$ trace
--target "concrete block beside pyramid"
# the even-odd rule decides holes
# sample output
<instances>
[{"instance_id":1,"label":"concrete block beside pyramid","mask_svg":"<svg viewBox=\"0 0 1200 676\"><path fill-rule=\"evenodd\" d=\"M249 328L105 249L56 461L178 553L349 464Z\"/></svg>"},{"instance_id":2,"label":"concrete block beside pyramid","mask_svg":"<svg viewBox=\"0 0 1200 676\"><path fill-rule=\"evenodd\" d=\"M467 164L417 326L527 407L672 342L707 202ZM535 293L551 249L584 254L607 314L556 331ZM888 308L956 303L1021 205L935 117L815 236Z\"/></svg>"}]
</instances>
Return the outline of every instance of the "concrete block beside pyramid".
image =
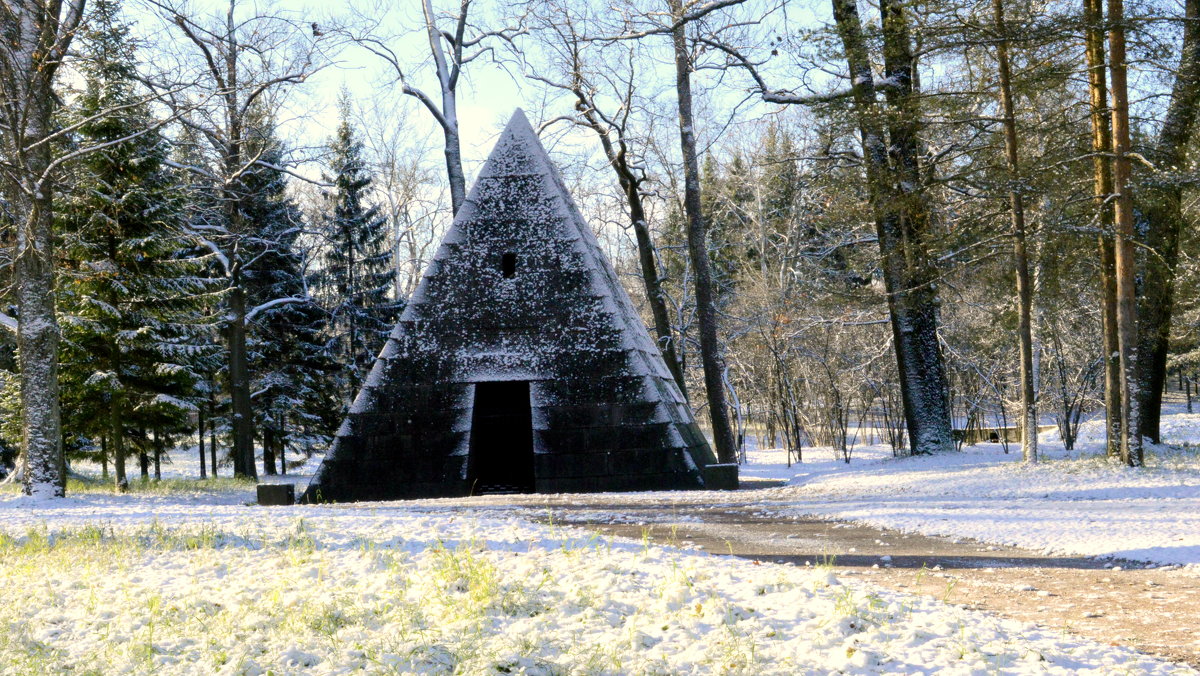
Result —
<instances>
[{"instance_id":1,"label":"concrete block beside pyramid","mask_svg":"<svg viewBox=\"0 0 1200 676\"><path fill-rule=\"evenodd\" d=\"M703 488L706 467L717 462L646 328L523 113L518 109L504 130L342 424L327 457L305 491L304 502L349 501L456 496L501 492L576 492Z\"/></svg>"}]
</instances>

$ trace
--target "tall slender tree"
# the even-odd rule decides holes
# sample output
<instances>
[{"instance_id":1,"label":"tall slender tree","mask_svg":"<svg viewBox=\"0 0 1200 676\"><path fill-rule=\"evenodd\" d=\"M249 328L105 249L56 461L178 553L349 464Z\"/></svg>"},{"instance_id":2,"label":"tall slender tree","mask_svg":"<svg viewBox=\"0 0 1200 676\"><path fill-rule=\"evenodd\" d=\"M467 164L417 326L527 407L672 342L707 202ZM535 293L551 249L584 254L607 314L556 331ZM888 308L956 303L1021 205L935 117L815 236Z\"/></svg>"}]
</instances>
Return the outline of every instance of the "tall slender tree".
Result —
<instances>
[{"instance_id":1,"label":"tall slender tree","mask_svg":"<svg viewBox=\"0 0 1200 676\"><path fill-rule=\"evenodd\" d=\"M1010 38L1005 15L1004 0L992 0L994 27L997 34L997 54L998 78L1009 189L1009 213L1012 226L1014 271L1017 289L1018 317L1019 384L1021 395L1021 417L1020 424L1023 460L1036 464L1038 460L1038 438L1037 387L1034 357L1032 318L1033 294L1028 252L1023 188L1021 182L1019 148L1008 44Z\"/></svg>"},{"instance_id":2,"label":"tall slender tree","mask_svg":"<svg viewBox=\"0 0 1200 676\"><path fill-rule=\"evenodd\" d=\"M1127 73L1126 29L1123 0L1108 0L1108 31L1110 55L1109 69L1112 89L1112 137L1115 240L1116 322L1120 357L1121 397L1123 403L1120 452L1122 461L1131 466L1143 465L1143 439L1140 421L1138 366L1138 328L1137 321L1135 239L1131 171L1131 137Z\"/></svg>"},{"instance_id":3,"label":"tall slender tree","mask_svg":"<svg viewBox=\"0 0 1200 676\"><path fill-rule=\"evenodd\" d=\"M680 147L683 160L684 182L684 209L687 219L687 237L689 256L693 272L699 330L701 359L712 430L718 459L723 463L735 463L738 457L725 394L725 377L718 336L718 318L707 241L708 234L703 212L700 169L697 148L691 84L692 53L687 34L686 12L681 0L667 0L673 26L671 32L674 55L675 77L679 122Z\"/></svg>"},{"instance_id":4,"label":"tall slender tree","mask_svg":"<svg viewBox=\"0 0 1200 676\"><path fill-rule=\"evenodd\" d=\"M0 180L7 207L12 249L22 416L22 464L25 493L38 497L61 497L65 495L65 463L63 458L57 359L60 333L56 310L53 212L55 171L68 157L54 158L51 141L60 134L53 121L60 100L55 90L55 79L83 17L86 0L1 0L0 5L0 159Z\"/></svg>"},{"instance_id":5,"label":"tall slender tree","mask_svg":"<svg viewBox=\"0 0 1200 676\"><path fill-rule=\"evenodd\" d=\"M225 335L226 347L226 377L230 394L230 418L234 475L256 477L254 458L254 413L251 400L251 377L248 346L248 321L264 309L282 304L309 302L307 297L270 298L255 306L247 303L247 281L250 268L260 262L252 252L261 250L261 242L254 224L245 217L251 207L245 176L251 169L263 166L263 159L251 148L255 110L290 85L299 85L326 63L322 50L326 34L291 16L258 9L243 0L228 0L223 12L211 21L193 14L182 0L167 0L157 3L168 22L178 28L192 53L180 58L181 68L198 67L195 87L184 88L171 81L172 73L163 74L159 92L184 124L208 141L216 158L213 174L218 178L220 215L194 232L215 254L227 283ZM196 98L211 103L197 106Z\"/></svg>"},{"instance_id":6,"label":"tall slender tree","mask_svg":"<svg viewBox=\"0 0 1200 676\"><path fill-rule=\"evenodd\" d=\"M335 187L329 197L329 209L322 227L325 246L323 252L319 291L329 315L334 355L345 367L343 396L348 401L353 397L395 323L400 305L393 297L396 273L391 254L387 220L377 205L368 204L372 180L363 157L363 147L352 125L350 103L347 92L343 92L339 104L341 120L331 145L330 169L333 175L325 179Z\"/></svg>"},{"instance_id":7,"label":"tall slender tree","mask_svg":"<svg viewBox=\"0 0 1200 676\"><path fill-rule=\"evenodd\" d=\"M1109 457L1119 457L1123 406L1120 370L1120 350L1117 327L1116 275L1113 212L1109 199L1113 192L1111 159L1109 155L1112 145L1110 112L1108 108L1108 95L1103 0L1084 0L1083 9L1088 86L1090 103L1091 141L1093 174L1092 183L1096 206L1096 220L1099 225L1100 290L1104 357L1104 391L1107 449Z\"/></svg>"}]
</instances>

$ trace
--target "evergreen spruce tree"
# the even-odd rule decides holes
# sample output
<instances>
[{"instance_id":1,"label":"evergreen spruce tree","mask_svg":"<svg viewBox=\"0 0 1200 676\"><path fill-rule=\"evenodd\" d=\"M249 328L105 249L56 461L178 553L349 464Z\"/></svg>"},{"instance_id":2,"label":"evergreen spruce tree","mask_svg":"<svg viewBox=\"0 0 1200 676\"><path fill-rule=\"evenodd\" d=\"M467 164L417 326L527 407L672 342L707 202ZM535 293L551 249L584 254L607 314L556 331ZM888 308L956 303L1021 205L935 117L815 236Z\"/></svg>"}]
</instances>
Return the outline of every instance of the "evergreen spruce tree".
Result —
<instances>
[{"instance_id":1,"label":"evergreen spruce tree","mask_svg":"<svg viewBox=\"0 0 1200 676\"><path fill-rule=\"evenodd\" d=\"M117 489L127 487L125 465L127 442L144 430L175 431L186 427L199 366L212 356L197 301L215 287L190 252L182 221L181 197L172 173L166 167L167 146L147 105L138 103L134 46L114 0L98 1L83 39L85 89L73 114L78 121L77 139L89 146L111 145L85 155L75 167L59 216L63 241L59 292L63 326L61 365L66 428L78 436L104 439L105 444L75 444L81 448L103 448L113 457Z\"/></svg>"},{"instance_id":2,"label":"evergreen spruce tree","mask_svg":"<svg viewBox=\"0 0 1200 676\"><path fill-rule=\"evenodd\" d=\"M334 368L322 339L326 316L309 295L310 282L301 237L304 225L300 210L289 197L284 173L275 168L283 164L281 142L275 137L273 120L260 110L252 138L253 152L262 159L242 179L244 194L243 220L254 228L255 236L251 240L257 248L245 275L250 321L250 361L255 423L260 430L265 474L277 474L277 465L286 470L285 451L288 446L302 443L308 448L316 436L319 445L327 439L335 422L338 400L332 395L331 378Z\"/></svg>"},{"instance_id":3,"label":"evergreen spruce tree","mask_svg":"<svg viewBox=\"0 0 1200 676\"><path fill-rule=\"evenodd\" d=\"M327 246L322 257L321 294L330 315L331 342L335 357L344 368L344 397L347 401L354 396L391 330L398 315L399 304L391 299L395 283L395 268L389 247L387 222L377 205L367 205L367 196L372 180L363 159L363 146L350 122L350 103L344 91L340 101L341 121L331 145L333 177L326 180L335 185L324 228Z\"/></svg>"},{"instance_id":4,"label":"evergreen spruce tree","mask_svg":"<svg viewBox=\"0 0 1200 676\"><path fill-rule=\"evenodd\" d=\"M218 466L229 459L228 451L218 452L218 439L226 442L229 433L228 412L228 397L223 396L221 385L226 372L227 361L221 357L225 347L218 326L226 299L225 274L217 255L197 237L193 253L203 262L205 275L215 280L222 280L220 292L210 293L201 299L201 310L211 327L209 336L214 357L203 363L195 393L197 449L199 456L199 473L201 478L218 475ZM172 156L175 166L174 172L184 203L184 218L189 232L203 235L221 229L223 224L218 185L212 177L216 175L213 158L206 152L206 145L198 132L185 124L173 140Z\"/></svg>"}]
</instances>

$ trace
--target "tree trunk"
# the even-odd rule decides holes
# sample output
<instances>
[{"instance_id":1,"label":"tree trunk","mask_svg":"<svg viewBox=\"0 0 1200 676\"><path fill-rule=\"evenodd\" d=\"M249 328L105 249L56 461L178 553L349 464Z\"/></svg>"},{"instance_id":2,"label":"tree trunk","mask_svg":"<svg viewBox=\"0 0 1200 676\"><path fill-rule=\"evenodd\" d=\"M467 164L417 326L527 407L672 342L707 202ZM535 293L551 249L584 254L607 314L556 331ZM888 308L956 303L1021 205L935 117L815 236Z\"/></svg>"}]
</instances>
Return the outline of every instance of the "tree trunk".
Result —
<instances>
[{"instance_id":1,"label":"tree trunk","mask_svg":"<svg viewBox=\"0 0 1200 676\"><path fill-rule=\"evenodd\" d=\"M1185 6L1184 38L1181 58L1163 125L1155 144L1144 153L1154 166L1154 174L1142 183L1146 186L1138 200L1147 225L1141 290L1138 307L1139 337L1138 390L1141 395L1137 402L1142 434L1156 444L1160 442L1160 417L1173 308L1173 296L1180 234L1184 226L1182 184L1177 174L1184 166L1187 144L1194 130L1200 102L1200 0L1187 0Z\"/></svg>"},{"instance_id":2,"label":"tree trunk","mask_svg":"<svg viewBox=\"0 0 1200 676\"><path fill-rule=\"evenodd\" d=\"M738 459L726 404L717 327L718 320L712 290L712 281L706 242L706 225L703 219L700 186L700 175L695 142L690 75L691 66L686 37L686 24L681 22L672 32L673 38L679 114L681 149L684 161L685 187L684 207L688 220L687 232L689 253L693 269L700 338L700 346L706 392L717 457L721 463L734 463ZM667 0L673 16L682 17L683 11L680 0Z\"/></svg>"},{"instance_id":3,"label":"tree trunk","mask_svg":"<svg viewBox=\"0 0 1200 676\"><path fill-rule=\"evenodd\" d=\"M128 488L128 480L126 470L126 462L123 408L119 397L115 392L110 404L109 416L110 435L114 460L114 471L115 489L119 492L126 492Z\"/></svg>"},{"instance_id":4,"label":"tree trunk","mask_svg":"<svg viewBox=\"0 0 1200 676\"><path fill-rule=\"evenodd\" d=\"M1142 435L1140 420L1137 362L1139 358L1137 340L1136 267L1129 153L1131 148L1130 139L1126 53L1123 0L1108 0L1110 67L1112 89L1113 185L1116 194L1114 215L1115 227L1115 262L1117 294L1117 328L1121 368L1121 400L1130 404L1123 407L1121 438L1121 460L1131 466L1141 466L1143 462Z\"/></svg>"},{"instance_id":5,"label":"tree trunk","mask_svg":"<svg viewBox=\"0 0 1200 676\"><path fill-rule=\"evenodd\" d=\"M270 425L264 425L262 436L264 473L269 476L276 475L275 460L275 432Z\"/></svg>"},{"instance_id":6,"label":"tree trunk","mask_svg":"<svg viewBox=\"0 0 1200 676\"><path fill-rule=\"evenodd\" d=\"M425 0L422 4L430 50L435 63L442 102L440 123L444 134L444 153L451 196L453 214L457 214L462 204L465 200L466 190L465 176L462 167L455 87L442 45L443 39L442 33L438 30L431 1ZM462 4L460 22L465 23L470 0ZM453 66L457 68L462 67L460 63Z\"/></svg>"},{"instance_id":7,"label":"tree trunk","mask_svg":"<svg viewBox=\"0 0 1200 676\"><path fill-rule=\"evenodd\" d=\"M153 432L153 457L154 477L156 481L161 481L161 457L163 449L163 445L160 438L159 430L155 429Z\"/></svg>"},{"instance_id":8,"label":"tree trunk","mask_svg":"<svg viewBox=\"0 0 1200 676\"><path fill-rule=\"evenodd\" d=\"M216 423L216 404L213 378L210 376L209 398L208 396L209 416L209 446L211 475L215 478L218 476L218 461L217 446Z\"/></svg>"},{"instance_id":9,"label":"tree trunk","mask_svg":"<svg viewBox=\"0 0 1200 676\"><path fill-rule=\"evenodd\" d=\"M0 97L0 163L4 168L0 182L6 203L5 216L16 235L12 244L13 299L18 311L17 337L22 437L20 463L24 493L41 499L65 496L66 464L63 456L58 374L58 346L60 334L55 305L53 183L48 171L52 161L52 144L46 139L56 128L54 119L58 98L54 91L55 78L84 11L84 0L52 2L6 2L3 6L4 21L0 77L3 93Z\"/></svg>"},{"instance_id":10,"label":"tree trunk","mask_svg":"<svg viewBox=\"0 0 1200 676\"><path fill-rule=\"evenodd\" d=\"M102 469L102 480L107 480L109 476L108 449L108 444L107 435L101 435L101 448L100 457Z\"/></svg>"},{"instance_id":11,"label":"tree trunk","mask_svg":"<svg viewBox=\"0 0 1200 676\"><path fill-rule=\"evenodd\" d=\"M1032 292L1026 244L1026 231L1019 165L1019 153L1007 42L1008 36L1004 15L1004 0L993 0L995 27L998 34L997 53L1000 95L1004 121L1005 150L1010 182L1009 197L1013 234L1014 262L1019 313L1018 326L1020 361L1020 382L1022 397L1021 435L1023 461L1033 463L1038 462L1037 431L1037 390L1033 359Z\"/></svg>"},{"instance_id":12,"label":"tree trunk","mask_svg":"<svg viewBox=\"0 0 1200 676\"><path fill-rule=\"evenodd\" d=\"M1111 457L1120 457L1121 422L1123 418L1120 379L1120 354L1116 315L1116 287L1114 230L1112 209L1107 200L1113 194L1112 177L1112 165L1107 155L1111 152L1112 144L1107 92L1102 0L1084 0L1084 16L1092 133L1094 189L1100 224L1099 247L1105 376L1104 374L1107 454Z\"/></svg>"},{"instance_id":13,"label":"tree trunk","mask_svg":"<svg viewBox=\"0 0 1200 676\"><path fill-rule=\"evenodd\" d=\"M576 95L580 105L586 108L584 116L591 128L597 133L607 158L615 173L626 198L631 224L635 233L643 281L651 311L658 344L664 360L684 398L688 397L682 366L675 349L675 341L670 322L666 299L658 273L655 256L656 252L646 218L639 181L628 163L623 129L616 130L620 151L616 149L604 127L596 117L592 104L583 91L577 90Z\"/></svg>"},{"instance_id":14,"label":"tree trunk","mask_svg":"<svg viewBox=\"0 0 1200 676\"><path fill-rule=\"evenodd\" d=\"M58 347L60 334L55 305L55 282L52 203L50 190L39 181L27 181L15 193L16 212L25 218L16 227L14 274L16 303L19 315L18 342L22 412L22 470L25 494L40 497L62 497L65 493L65 468L62 450L58 373ZM30 94L39 97L30 102L28 129L20 144L27 147L47 134L51 123L53 94L48 86ZM42 143L26 152L27 173L39 177L51 163L50 143Z\"/></svg>"},{"instance_id":15,"label":"tree trunk","mask_svg":"<svg viewBox=\"0 0 1200 676\"><path fill-rule=\"evenodd\" d=\"M203 479L207 478L204 434L205 434L205 420L204 416L203 403L198 406L198 450L200 469L200 478Z\"/></svg>"},{"instance_id":16,"label":"tree trunk","mask_svg":"<svg viewBox=\"0 0 1200 676\"><path fill-rule=\"evenodd\" d=\"M236 280L229 296L231 317L228 329L229 365L229 383L231 394L231 423L233 442L234 476L241 478L258 478L254 460L254 436L246 346L245 316L246 312L244 291Z\"/></svg>"},{"instance_id":17,"label":"tree trunk","mask_svg":"<svg viewBox=\"0 0 1200 676\"><path fill-rule=\"evenodd\" d=\"M675 349L676 342L671 328L666 300L655 259L655 249L649 228L646 222L644 208L636 186L630 186L626 191L631 211L631 220L637 241L642 275L654 323L658 346L667 365L684 399L688 399L688 393L681 364Z\"/></svg>"},{"instance_id":18,"label":"tree trunk","mask_svg":"<svg viewBox=\"0 0 1200 676\"><path fill-rule=\"evenodd\" d=\"M888 89L889 112L879 110L871 65L855 0L832 0L833 13L851 76L853 105L860 131L870 201L875 216L900 381L901 395L912 454L924 454L954 449L943 359L937 336L937 300L934 273L924 241L928 224L928 206L919 188L917 121L919 117L912 89L912 57L903 10L884 3L885 71L893 86ZM889 117L890 144L880 120Z\"/></svg>"}]
</instances>

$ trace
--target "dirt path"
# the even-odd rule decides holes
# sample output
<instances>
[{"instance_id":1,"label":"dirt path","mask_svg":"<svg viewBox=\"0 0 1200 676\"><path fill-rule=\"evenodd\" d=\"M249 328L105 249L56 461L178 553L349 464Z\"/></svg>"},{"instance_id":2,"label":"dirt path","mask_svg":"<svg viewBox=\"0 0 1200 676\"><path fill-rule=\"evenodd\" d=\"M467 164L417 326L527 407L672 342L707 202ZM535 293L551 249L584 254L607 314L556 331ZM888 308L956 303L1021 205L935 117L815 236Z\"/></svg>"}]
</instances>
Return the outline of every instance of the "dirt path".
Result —
<instances>
[{"instance_id":1,"label":"dirt path","mask_svg":"<svg viewBox=\"0 0 1200 676\"><path fill-rule=\"evenodd\" d=\"M672 494L669 502L652 502L613 495L527 496L494 496L456 501L438 501L440 507L523 507L534 520L583 526L608 534L639 539L646 536L657 542L759 560L804 565L832 562L837 573L903 592L928 595L951 603L1053 628L1106 643L1125 645L1163 658L1200 668L1200 574L1177 568L1147 568L1132 562L1106 562L1084 557L1049 557L1033 551L982 544L971 540L931 537L808 517L785 517L771 513L772 504L748 493L721 493L722 504L713 504L713 493Z\"/></svg>"}]
</instances>

